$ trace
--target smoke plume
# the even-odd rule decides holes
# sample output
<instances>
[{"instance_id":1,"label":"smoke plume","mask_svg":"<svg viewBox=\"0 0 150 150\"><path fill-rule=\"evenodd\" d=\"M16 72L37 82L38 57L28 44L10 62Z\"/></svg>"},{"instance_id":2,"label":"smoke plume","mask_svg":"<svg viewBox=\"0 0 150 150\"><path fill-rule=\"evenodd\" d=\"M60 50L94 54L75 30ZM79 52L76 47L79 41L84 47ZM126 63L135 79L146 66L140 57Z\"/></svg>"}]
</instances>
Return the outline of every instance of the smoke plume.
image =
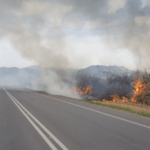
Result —
<instances>
[{"instance_id":1,"label":"smoke plume","mask_svg":"<svg viewBox=\"0 0 150 150\"><path fill-rule=\"evenodd\" d=\"M39 66L47 67L62 68L71 68L84 67L85 64L90 64L91 60L84 55L78 55L77 50L70 46L70 50L66 49L68 44L66 40L66 36L68 35L68 32L75 31L81 32L83 31L87 31L99 36L103 35L104 39L107 43L111 45L113 43L116 47L121 49L123 48L129 51L134 54L134 57L138 59L137 68L140 69L149 69L148 67L150 64L150 49L149 51L150 43L149 29L150 25L150 1L148 0L76 0L24 0L21 1L17 0L0 0L0 17L1 21L0 26L0 38L8 38L12 44L15 50L16 50L24 57L28 59L34 60ZM58 82L56 71L53 75ZM51 85L54 85L54 80Z\"/></svg>"}]
</instances>

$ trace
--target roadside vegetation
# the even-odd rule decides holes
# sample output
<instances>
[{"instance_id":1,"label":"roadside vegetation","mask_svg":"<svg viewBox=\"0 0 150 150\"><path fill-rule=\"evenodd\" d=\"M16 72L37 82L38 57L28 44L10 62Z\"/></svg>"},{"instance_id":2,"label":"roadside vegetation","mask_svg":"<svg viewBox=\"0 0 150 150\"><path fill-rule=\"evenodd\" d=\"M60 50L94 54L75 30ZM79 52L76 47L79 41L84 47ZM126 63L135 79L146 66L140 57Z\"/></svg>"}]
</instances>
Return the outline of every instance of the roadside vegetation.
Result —
<instances>
[{"instance_id":1,"label":"roadside vegetation","mask_svg":"<svg viewBox=\"0 0 150 150\"><path fill-rule=\"evenodd\" d=\"M133 95L129 98L123 97L119 97L117 94L113 95L112 94L112 99L106 100L107 99L100 100L96 100L86 101L89 103L103 106L119 110L121 110L135 114L141 115L142 116L149 117L150 119L150 73L149 75L146 71L145 74L140 77L134 79L134 88Z\"/></svg>"},{"instance_id":2,"label":"roadside vegetation","mask_svg":"<svg viewBox=\"0 0 150 150\"><path fill-rule=\"evenodd\" d=\"M92 99L92 100L87 99L87 100L83 100L83 102L87 102L88 103L102 106L107 107L118 110L124 111L142 116L149 117L150 119L150 73L149 75L146 71L145 74L136 78L131 79L133 83L133 88L131 91L130 85L129 87L131 81L126 77L120 78L109 79L109 82L113 83L113 87L111 84L111 88L107 89L107 94L105 94L103 99L96 100ZM67 99L66 98L79 101L79 99L77 99L59 95L58 97ZM86 95L82 94L83 93L82 91L80 92L79 90L81 99L85 98L86 99L86 96L88 96L88 94ZM44 94L48 94L46 93L40 91L40 93ZM122 84L123 84L122 88L120 88ZM116 81L117 79L117 83L116 85ZM112 95L110 94L113 93ZM108 97L107 95L108 93Z\"/></svg>"},{"instance_id":3,"label":"roadside vegetation","mask_svg":"<svg viewBox=\"0 0 150 150\"><path fill-rule=\"evenodd\" d=\"M149 117L150 119L150 106L144 105L142 104L138 104L130 102L119 102L121 103L115 102L109 102L95 101L97 102L93 101L85 101L91 104L94 104L102 106L107 107L114 109L125 111L130 113L137 114L142 116Z\"/></svg>"}]
</instances>

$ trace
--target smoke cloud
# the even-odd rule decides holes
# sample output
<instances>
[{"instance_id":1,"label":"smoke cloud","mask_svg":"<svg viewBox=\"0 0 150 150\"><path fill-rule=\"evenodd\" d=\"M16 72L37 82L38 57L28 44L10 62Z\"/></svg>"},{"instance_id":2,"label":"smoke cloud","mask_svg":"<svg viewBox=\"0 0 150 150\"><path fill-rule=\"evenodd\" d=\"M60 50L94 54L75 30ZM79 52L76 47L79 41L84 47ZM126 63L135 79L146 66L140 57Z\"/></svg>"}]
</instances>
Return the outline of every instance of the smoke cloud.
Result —
<instances>
[{"instance_id":1,"label":"smoke cloud","mask_svg":"<svg viewBox=\"0 0 150 150\"><path fill-rule=\"evenodd\" d=\"M66 38L67 34L66 30L76 30L80 31L84 30L92 32L98 36L104 35L104 40L110 42L114 43L120 48L127 48L131 52L138 58L139 62L139 67L145 68L147 63L149 66L149 36L150 14L149 9L150 5L150 1L146 0L97 0L93 1L89 0L58 0L54 1L50 0L25 0L27 1L11 0L13 1L7 0L4 1L0 0L0 16L1 22L0 29L1 37L7 37L11 42L16 50L24 57L35 61L38 65L46 67L51 67L68 68L81 66L81 60L84 59L83 67L86 63L90 64L90 60L83 56L78 56L78 53L71 47L69 51L65 49L67 43ZM71 56L78 58L78 61L72 57Z\"/></svg>"},{"instance_id":2,"label":"smoke cloud","mask_svg":"<svg viewBox=\"0 0 150 150\"><path fill-rule=\"evenodd\" d=\"M104 37L104 41L111 45L111 43L115 44L117 49L121 49L123 48L134 54L134 55L138 60L137 68L142 70L143 69L149 69L148 67L150 64L150 49L149 51L150 43L150 37L149 33L150 21L150 1L148 0L76 0L24 0L21 1L17 0L0 0L0 17L1 21L0 28L0 38L7 37L10 41L15 49L24 57L33 60L40 66L46 67L63 68L71 68L84 67L85 64L90 64L91 60L84 55L79 56L76 50L71 46L69 51L66 49L67 45L66 37L69 31L86 31L96 35Z\"/></svg>"}]
</instances>

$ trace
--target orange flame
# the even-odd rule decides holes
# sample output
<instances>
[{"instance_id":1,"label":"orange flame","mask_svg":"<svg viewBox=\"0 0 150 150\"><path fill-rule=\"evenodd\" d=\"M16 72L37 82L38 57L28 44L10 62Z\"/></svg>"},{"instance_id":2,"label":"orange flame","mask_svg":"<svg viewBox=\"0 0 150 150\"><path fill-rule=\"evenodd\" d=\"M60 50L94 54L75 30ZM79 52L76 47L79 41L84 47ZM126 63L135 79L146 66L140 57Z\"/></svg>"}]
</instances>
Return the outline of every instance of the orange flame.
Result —
<instances>
[{"instance_id":1,"label":"orange flame","mask_svg":"<svg viewBox=\"0 0 150 150\"><path fill-rule=\"evenodd\" d=\"M113 100L109 101L105 99L102 100L102 102L125 102L129 101L128 98L124 97L123 96L121 100L118 95L115 94L115 95L110 96L113 98L111 99Z\"/></svg>"},{"instance_id":2,"label":"orange flame","mask_svg":"<svg viewBox=\"0 0 150 150\"><path fill-rule=\"evenodd\" d=\"M137 101L136 96L140 95L140 94L144 93L144 89L145 85L143 84L142 83L139 79L135 79L134 84L134 88L135 90L133 91L134 93L132 97L128 99L129 98L125 97L119 98L119 96L115 94L111 96L112 98L112 100L109 100L103 99L102 102L128 102L128 101L136 103ZM76 94L87 95L92 94L92 86L86 86L88 87L80 88L74 87L73 89L73 93ZM93 102L98 102L95 100L93 100Z\"/></svg>"},{"instance_id":3,"label":"orange flame","mask_svg":"<svg viewBox=\"0 0 150 150\"><path fill-rule=\"evenodd\" d=\"M134 89L135 87L134 95L138 95L143 93L144 91L144 87L143 89L144 86L139 79L137 79L135 80Z\"/></svg>"},{"instance_id":4,"label":"orange flame","mask_svg":"<svg viewBox=\"0 0 150 150\"><path fill-rule=\"evenodd\" d=\"M92 94L92 87L90 86L86 86L88 87L80 88L74 87L73 89L73 93L76 94L87 95Z\"/></svg>"},{"instance_id":5,"label":"orange flame","mask_svg":"<svg viewBox=\"0 0 150 150\"><path fill-rule=\"evenodd\" d=\"M140 93L144 93L144 86L139 79L135 79L134 84L134 89L136 89L132 92L134 92L133 96L129 99L125 97L122 97L122 99L119 98L118 95L114 95L110 96L113 98L111 99L113 100L109 101L105 99L102 100L102 102L126 102L130 101L135 103L136 101L137 103L136 96L142 94Z\"/></svg>"}]
</instances>

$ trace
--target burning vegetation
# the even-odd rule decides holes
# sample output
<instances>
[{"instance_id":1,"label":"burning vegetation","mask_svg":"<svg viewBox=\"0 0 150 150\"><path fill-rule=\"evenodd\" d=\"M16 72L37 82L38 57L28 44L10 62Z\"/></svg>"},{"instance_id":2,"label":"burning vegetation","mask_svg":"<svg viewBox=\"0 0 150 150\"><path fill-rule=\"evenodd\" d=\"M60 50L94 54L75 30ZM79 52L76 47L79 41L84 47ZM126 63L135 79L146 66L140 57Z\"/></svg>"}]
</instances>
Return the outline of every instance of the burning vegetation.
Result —
<instances>
[{"instance_id":1,"label":"burning vegetation","mask_svg":"<svg viewBox=\"0 0 150 150\"><path fill-rule=\"evenodd\" d=\"M73 88L73 93L76 94L80 94L81 98L85 98L85 94L86 95L86 99L96 99L91 101L95 102L99 101L104 102L127 102L140 103L149 105L150 103L150 75L147 73L146 73L140 78L135 78L127 76L117 76L109 78L108 79L104 81L104 80L87 76L79 76L78 78L78 82L77 86Z\"/></svg>"},{"instance_id":2,"label":"burning vegetation","mask_svg":"<svg viewBox=\"0 0 150 150\"><path fill-rule=\"evenodd\" d=\"M143 85L141 81L137 78L136 80L135 78L134 85L135 90L133 90L133 94L134 93L132 97L128 98L124 96L122 98L118 98L120 97L116 94L112 95L111 94L112 100L109 100L109 102L126 102L130 101L133 102L137 102L137 97L138 95L143 93ZM104 99L103 98L102 102L108 102L108 100Z\"/></svg>"},{"instance_id":3,"label":"burning vegetation","mask_svg":"<svg viewBox=\"0 0 150 150\"><path fill-rule=\"evenodd\" d=\"M73 93L76 94L87 95L92 94L92 87L91 86L87 86L87 87L80 88L74 87L73 89Z\"/></svg>"},{"instance_id":4,"label":"burning vegetation","mask_svg":"<svg viewBox=\"0 0 150 150\"><path fill-rule=\"evenodd\" d=\"M142 77L141 81L138 82L141 82L137 85L139 85L136 89L135 93L137 102L143 103L144 104L148 104L149 106L150 102L150 74L144 73L146 74Z\"/></svg>"}]
</instances>

